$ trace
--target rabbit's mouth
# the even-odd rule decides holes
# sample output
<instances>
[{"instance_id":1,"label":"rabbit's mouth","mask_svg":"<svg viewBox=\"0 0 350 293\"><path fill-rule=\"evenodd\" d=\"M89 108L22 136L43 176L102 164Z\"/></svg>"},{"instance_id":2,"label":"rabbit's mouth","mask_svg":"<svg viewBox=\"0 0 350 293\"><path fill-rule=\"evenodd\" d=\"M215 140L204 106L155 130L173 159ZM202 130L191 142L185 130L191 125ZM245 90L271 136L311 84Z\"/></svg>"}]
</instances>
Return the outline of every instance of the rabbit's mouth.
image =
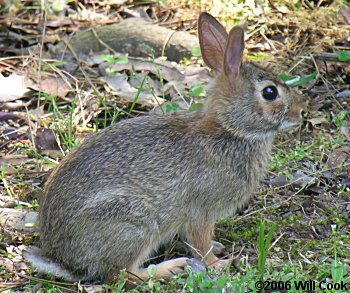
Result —
<instances>
[{"instance_id":1,"label":"rabbit's mouth","mask_svg":"<svg viewBox=\"0 0 350 293\"><path fill-rule=\"evenodd\" d=\"M298 120L289 120L285 121L282 121L279 125L278 130L283 131L285 131L295 126L299 125L300 121Z\"/></svg>"}]
</instances>

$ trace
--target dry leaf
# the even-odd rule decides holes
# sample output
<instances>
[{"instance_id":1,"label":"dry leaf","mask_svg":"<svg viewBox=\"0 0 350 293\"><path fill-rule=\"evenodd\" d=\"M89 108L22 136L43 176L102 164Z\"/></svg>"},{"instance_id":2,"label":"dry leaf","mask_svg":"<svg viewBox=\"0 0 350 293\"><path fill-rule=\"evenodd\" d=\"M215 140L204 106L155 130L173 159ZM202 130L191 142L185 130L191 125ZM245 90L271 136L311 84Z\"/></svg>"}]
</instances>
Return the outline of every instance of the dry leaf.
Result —
<instances>
[{"instance_id":1,"label":"dry leaf","mask_svg":"<svg viewBox=\"0 0 350 293\"><path fill-rule=\"evenodd\" d=\"M184 77L177 67L182 67L174 65L174 63L164 60L157 59L153 61L150 61L146 59L135 59L129 58L128 63L124 64L116 64L111 66L111 64L107 62L100 64L99 69L102 75L106 75L106 69L111 67L114 71L118 72L126 70L141 71L148 71L156 76L161 75L164 80L169 81L180 81L184 79Z\"/></svg>"},{"instance_id":2,"label":"dry leaf","mask_svg":"<svg viewBox=\"0 0 350 293\"><path fill-rule=\"evenodd\" d=\"M69 85L66 81L61 78L47 78L49 79L42 80L40 84L41 85L34 85L30 87L32 89L36 91L40 91L48 94L52 96L64 98L68 93L71 89Z\"/></svg>"},{"instance_id":3,"label":"dry leaf","mask_svg":"<svg viewBox=\"0 0 350 293\"><path fill-rule=\"evenodd\" d=\"M327 162L327 166L331 169L333 170L341 167L346 161L350 159L350 155L349 151L346 147L342 147L334 150L333 151L328 158Z\"/></svg>"},{"instance_id":4,"label":"dry leaf","mask_svg":"<svg viewBox=\"0 0 350 293\"><path fill-rule=\"evenodd\" d=\"M35 143L38 148L44 150L60 150L60 149L57 142L56 137L53 130L45 128L39 128L37 131L35 138Z\"/></svg>"},{"instance_id":5,"label":"dry leaf","mask_svg":"<svg viewBox=\"0 0 350 293\"><path fill-rule=\"evenodd\" d=\"M108 4L113 5L122 5L126 3L128 1L126 0L109 0L108 3Z\"/></svg>"},{"instance_id":6,"label":"dry leaf","mask_svg":"<svg viewBox=\"0 0 350 293\"><path fill-rule=\"evenodd\" d=\"M29 113L29 115L30 119L34 121L38 121L42 119L45 115L44 106L40 106L39 108L37 107L28 111Z\"/></svg>"},{"instance_id":7,"label":"dry leaf","mask_svg":"<svg viewBox=\"0 0 350 293\"><path fill-rule=\"evenodd\" d=\"M5 164L6 166L11 165L18 165L29 162L33 162L36 160L32 158L28 158L28 156L19 154L17 155L9 154L11 155L0 153L0 165L1 165Z\"/></svg>"},{"instance_id":8,"label":"dry leaf","mask_svg":"<svg viewBox=\"0 0 350 293\"><path fill-rule=\"evenodd\" d=\"M19 120L23 119L22 118L12 112L6 112L0 111L0 122L11 120L15 121Z\"/></svg>"},{"instance_id":9,"label":"dry leaf","mask_svg":"<svg viewBox=\"0 0 350 293\"><path fill-rule=\"evenodd\" d=\"M22 98L25 93L29 91L29 87L33 85L33 83L27 76L21 75L13 74L7 77L4 77L4 76L0 74L0 102L7 102L16 100Z\"/></svg>"},{"instance_id":10,"label":"dry leaf","mask_svg":"<svg viewBox=\"0 0 350 293\"><path fill-rule=\"evenodd\" d=\"M350 141L350 124L349 122L345 125L340 127L340 133L345 136L348 141Z\"/></svg>"},{"instance_id":11,"label":"dry leaf","mask_svg":"<svg viewBox=\"0 0 350 293\"><path fill-rule=\"evenodd\" d=\"M349 25L350 23L350 6L349 8L342 10L341 13L345 19L345 20Z\"/></svg>"},{"instance_id":12,"label":"dry leaf","mask_svg":"<svg viewBox=\"0 0 350 293\"><path fill-rule=\"evenodd\" d=\"M304 188L309 185L314 183L316 179L317 178L308 175L303 172L304 171L299 170L295 172L294 172L293 176L294 178L292 181L292 186L294 186L300 188Z\"/></svg>"},{"instance_id":13,"label":"dry leaf","mask_svg":"<svg viewBox=\"0 0 350 293\"><path fill-rule=\"evenodd\" d=\"M23 210L7 208L1 208L0 211L0 218L3 219L3 222L6 223L6 227L14 229L21 232L30 234L37 230L36 226L25 225L28 223L36 223L37 219L37 212Z\"/></svg>"},{"instance_id":14,"label":"dry leaf","mask_svg":"<svg viewBox=\"0 0 350 293\"><path fill-rule=\"evenodd\" d=\"M63 19L59 19L51 20L47 21L46 25L49 27L53 27L55 28L65 26L74 25L76 21L75 19L74 21L71 19L67 19L61 18Z\"/></svg>"},{"instance_id":15,"label":"dry leaf","mask_svg":"<svg viewBox=\"0 0 350 293\"><path fill-rule=\"evenodd\" d=\"M0 129L1 134L0 135L0 144L2 144L7 141L10 140L18 139L21 134L17 133L16 129L11 127L5 129L4 130L2 126Z\"/></svg>"},{"instance_id":16,"label":"dry leaf","mask_svg":"<svg viewBox=\"0 0 350 293\"><path fill-rule=\"evenodd\" d=\"M104 292L104 289L102 285L84 285L80 284L78 285L79 291L79 292L96 293L100 293Z\"/></svg>"},{"instance_id":17,"label":"dry leaf","mask_svg":"<svg viewBox=\"0 0 350 293\"><path fill-rule=\"evenodd\" d=\"M327 119L324 117L319 117L315 118L307 119L307 123L308 122L314 127L316 125L323 124L323 123L327 124L329 123Z\"/></svg>"},{"instance_id":18,"label":"dry leaf","mask_svg":"<svg viewBox=\"0 0 350 293\"><path fill-rule=\"evenodd\" d=\"M172 100L180 93L185 94L191 85L197 85L206 86L210 79L208 71L204 67L191 66L185 67L166 60L157 59L153 62L151 62L146 59L136 59L129 58L128 63L126 64L116 64L112 66L106 62L99 65L100 73L105 76L107 75L107 67L117 72L121 72L127 70L139 74L139 80L142 80L145 73L148 72L153 73L148 80L149 87L154 90L154 94L158 97L162 95L161 86L159 81L160 75L165 82L163 89L166 95L170 95ZM127 81L127 77L125 77L125 81L119 80L118 76L113 82L114 77L102 78L114 89L116 88L112 85L116 83L121 83L124 85L118 85L122 87L123 93L119 93L122 98L128 91L135 92L135 89L131 90L129 86L136 89L140 82L135 82L132 80ZM145 97L145 93L149 96L153 97L152 93L148 90L143 90L140 96L141 100ZM126 99L132 102L134 95L131 98L129 93ZM168 91L172 88L177 89L174 91ZM159 106L157 102L155 106ZM139 102L141 104L145 103Z\"/></svg>"},{"instance_id":19,"label":"dry leaf","mask_svg":"<svg viewBox=\"0 0 350 293\"><path fill-rule=\"evenodd\" d=\"M100 78L105 81L112 90L113 93L126 100L130 102L134 101L137 95L138 91L136 88L131 86L127 80L127 75L117 75L119 76L108 77L108 76ZM164 101L162 98L153 96L151 92L145 90L141 90L137 99L137 104L144 106L153 107L163 103Z\"/></svg>"}]
</instances>

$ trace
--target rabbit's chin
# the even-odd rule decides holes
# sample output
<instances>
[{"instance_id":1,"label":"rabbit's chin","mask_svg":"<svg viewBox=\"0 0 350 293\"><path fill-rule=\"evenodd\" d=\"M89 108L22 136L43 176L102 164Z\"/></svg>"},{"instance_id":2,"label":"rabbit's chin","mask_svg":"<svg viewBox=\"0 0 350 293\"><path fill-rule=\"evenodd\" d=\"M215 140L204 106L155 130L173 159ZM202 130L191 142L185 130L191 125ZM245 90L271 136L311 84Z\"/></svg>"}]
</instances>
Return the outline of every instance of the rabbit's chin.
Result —
<instances>
[{"instance_id":1,"label":"rabbit's chin","mask_svg":"<svg viewBox=\"0 0 350 293\"><path fill-rule=\"evenodd\" d=\"M279 126L279 131L286 131L293 127L297 126L298 124L299 126L300 121L283 121Z\"/></svg>"}]
</instances>

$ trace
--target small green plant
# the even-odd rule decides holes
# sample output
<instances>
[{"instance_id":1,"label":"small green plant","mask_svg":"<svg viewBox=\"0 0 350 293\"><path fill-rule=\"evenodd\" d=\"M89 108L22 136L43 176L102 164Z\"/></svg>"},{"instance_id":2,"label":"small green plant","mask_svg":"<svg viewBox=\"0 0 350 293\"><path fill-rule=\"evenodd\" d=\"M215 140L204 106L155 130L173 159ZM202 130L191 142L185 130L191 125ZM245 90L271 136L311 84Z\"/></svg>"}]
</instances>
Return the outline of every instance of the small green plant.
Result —
<instances>
[{"instance_id":1,"label":"small green plant","mask_svg":"<svg viewBox=\"0 0 350 293\"><path fill-rule=\"evenodd\" d=\"M62 66L67 64L67 62L65 61L53 61L55 62L51 62L43 65L42 68L43 71L52 71L53 69L57 70L57 67Z\"/></svg>"},{"instance_id":2,"label":"small green plant","mask_svg":"<svg viewBox=\"0 0 350 293\"><path fill-rule=\"evenodd\" d=\"M33 199L29 201L30 205L33 207L39 207L39 203L37 199Z\"/></svg>"},{"instance_id":3,"label":"small green plant","mask_svg":"<svg viewBox=\"0 0 350 293\"><path fill-rule=\"evenodd\" d=\"M111 125L115 123L119 116L122 112L120 108L114 104L110 110L110 108L107 104L106 101L106 97L101 97L99 93L97 91L93 91L99 101L101 106L103 107L103 113L104 117L102 123L104 129L108 126L109 119ZM96 116L95 119L95 131L97 132L99 129L99 123L98 116Z\"/></svg>"},{"instance_id":4,"label":"small green plant","mask_svg":"<svg viewBox=\"0 0 350 293\"><path fill-rule=\"evenodd\" d=\"M116 57L113 55L100 55L100 56L102 59L103 60L111 64L111 65L122 64L127 64L129 61L127 56L123 56ZM110 67L106 68L106 70L107 76L115 76L117 73L117 71Z\"/></svg>"},{"instance_id":5,"label":"small green plant","mask_svg":"<svg viewBox=\"0 0 350 293\"><path fill-rule=\"evenodd\" d=\"M343 195L350 194L350 188L347 187L347 186L340 184L337 186L339 191L338 192L337 194L340 196Z\"/></svg>"},{"instance_id":6,"label":"small green plant","mask_svg":"<svg viewBox=\"0 0 350 293\"><path fill-rule=\"evenodd\" d=\"M154 97L158 104L158 106L161 106L158 99L157 95L155 93L154 88L150 86L149 81L149 72L146 72L141 81L139 75L132 71L131 72L131 77L134 78L140 82L140 85L133 101L129 114L131 114L131 113L135 106L140 94L143 89L146 89L150 91L153 97ZM161 88L161 94L164 101L166 100L165 93L164 85L164 81L161 69L160 69L155 60L154 56L154 52L152 50L150 51L151 57L151 61L156 69L157 76L161 85L160 90ZM164 114L164 110L163 107L160 107L161 110Z\"/></svg>"},{"instance_id":7,"label":"small green plant","mask_svg":"<svg viewBox=\"0 0 350 293\"><path fill-rule=\"evenodd\" d=\"M73 101L70 107L69 105L68 120L65 120L65 131L61 132L61 137L63 145L65 149L70 150L79 145L80 144L80 140L79 139L75 139L74 134L73 118L73 114L75 109L75 104Z\"/></svg>"},{"instance_id":8,"label":"small green plant","mask_svg":"<svg viewBox=\"0 0 350 293\"><path fill-rule=\"evenodd\" d=\"M331 270L332 283L335 284L339 284L344 283L349 285L350 283L350 276L346 276L350 273L350 267L343 264L338 261L337 254L337 248L339 244L338 245L339 242L337 232L337 226L335 225L331 225L332 235L333 248L334 260L332 261ZM339 292L339 290L335 290L331 289L332 290L328 290L325 292Z\"/></svg>"},{"instance_id":9,"label":"small green plant","mask_svg":"<svg viewBox=\"0 0 350 293\"><path fill-rule=\"evenodd\" d=\"M260 53L253 53L248 56L247 57L248 60L254 62L260 62L268 58L269 56L268 54L262 53L258 52Z\"/></svg>"},{"instance_id":10,"label":"small green plant","mask_svg":"<svg viewBox=\"0 0 350 293\"><path fill-rule=\"evenodd\" d=\"M105 61L114 65L115 64L127 64L128 62L128 60L127 56L121 55L123 56L116 57L113 55L100 55L101 58Z\"/></svg>"},{"instance_id":11,"label":"small green plant","mask_svg":"<svg viewBox=\"0 0 350 293\"><path fill-rule=\"evenodd\" d=\"M72 104L69 108L69 117L67 125L67 133L66 131L63 135L63 141L67 148L70 149L74 147L75 145L75 144L73 136L73 120L74 104Z\"/></svg>"},{"instance_id":12,"label":"small green plant","mask_svg":"<svg viewBox=\"0 0 350 293\"><path fill-rule=\"evenodd\" d=\"M123 270L121 270L118 275L117 280L116 282L110 285L106 284L103 287L107 293L108 292L119 293L126 292L125 286L127 281L127 274L125 269Z\"/></svg>"},{"instance_id":13,"label":"small green plant","mask_svg":"<svg viewBox=\"0 0 350 293\"><path fill-rule=\"evenodd\" d=\"M63 115L61 110L58 106L58 105L56 101L56 97L50 95L45 93L40 93L39 98L41 98L41 97L46 101L48 102L48 112L50 112L54 113L55 118L59 120L60 119L64 119L64 115Z\"/></svg>"},{"instance_id":14,"label":"small green plant","mask_svg":"<svg viewBox=\"0 0 350 293\"><path fill-rule=\"evenodd\" d=\"M192 48L191 53L193 57L200 57L201 55L201 51L199 46L196 46Z\"/></svg>"},{"instance_id":15,"label":"small green plant","mask_svg":"<svg viewBox=\"0 0 350 293\"><path fill-rule=\"evenodd\" d=\"M0 178L3 184L5 189L9 196L10 196L11 200L13 200L13 195L8 183L8 182L6 178L6 167L5 163L2 163L1 166Z\"/></svg>"},{"instance_id":16,"label":"small green plant","mask_svg":"<svg viewBox=\"0 0 350 293\"><path fill-rule=\"evenodd\" d=\"M54 113L54 118L52 122L55 128L60 134L64 148L69 150L79 145L80 141L74 138L74 134L73 115L75 110L76 104L75 106L75 101L72 101L71 105L67 107L61 108L57 105L56 97L49 95L45 93L40 93L40 96L44 97L45 101L49 102L48 107L48 111ZM68 114L68 120L66 117ZM68 112L67 110L68 107Z\"/></svg>"},{"instance_id":17,"label":"small green plant","mask_svg":"<svg viewBox=\"0 0 350 293\"><path fill-rule=\"evenodd\" d=\"M186 288L187 292L197 292L195 293L204 292L222 292L226 286L230 286L229 282L230 274L223 274L220 276L210 276L206 271L197 273L192 272L191 268L187 269L188 274L185 279L183 276L176 276L176 282Z\"/></svg>"},{"instance_id":18,"label":"small green plant","mask_svg":"<svg viewBox=\"0 0 350 293\"><path fill-rule=\"evenodd\" d=\"M204 88L200 86L195 85L191 87L189 91L190 96L197 97L201 97L206 96L206 92Z\"/></svg>"},{"instance_id":19,"label":"small green plant","mask_svg":"<svg viewBox=\"0 0 350 293\"><path fill-rule=\"evenodd\" d=\"M160 281L155 278L156 274L156 266L154 265L150 265L147 269L147 270L149 274L150 278L148 281L148 286L150 290L150 292L162 292Z\"/></svg>"},{"instance_id":20,"label":"small green plant","mask_svg":"<svg viewBox=\"0 0 350 293\"><path fill-rule=\"evenodd\" d=\"M271 171L275 171L279 174L285 174L288 178L292 179L291 171L287 168L284 167L288 166L292 169L296 169L298 168L296 164L299 161L310 158L312 154L313 145L305 146L304 143L300 143L293 149L288 150L284 149L279 149L274 155L270 163L269 164L269 168Z\"/></svg>"},{"instance_id":21,"label":"small green plant","mask_svg":"<svg viewBox=\"0 0 350 293\"><path fill-rule=\"evenodd\" d=\"M63 0L55 0L51 2L50 7L53 13L57 14L61 12L65 9L66 3L70 2L69 1Z\"/></svg>"},{"instance_id":22,"label":"small green plant","mask_svg":"<svg viewBox=\"0 0 350 293\"><path fill-rule=\"evenodd\" d=\"M348 115L349 113L347 111L343 110L344 111L340 111L340 113L332 118L332 123L334 123L336 125L337 129L337 135L334 140L332 148L333 150L335 147L336 146L342 146L344 143L342 132L343 127L347 125L347 119L349 115Z\"/></svg>"},{"instance_id":23,"label":"small green plant","mask_svg":"<svg viewBox=\"0 0 350 293\"><path fill-rule=\"evenodd\" d=\"M50 15L51 14L56 14L56 15L62 12L72 0L60 0L46 1L34 0L36 1L32 1L30 7L29 5L25 7L26 9L31 10L37 10L46 11L44 12Z\"/></svg>"},{"instance_id":24,"label":"small green plant","mask_svg":"<svg viewBox=\"0 0 350 293\"><path fill-rule=\"evenodd\" d=\"M267 255L270 248L271 243L273 235L276 229L276 225L274 222L271 226L265 240L265 223L262 221L260 224L259 236L258 241L258 252L259 250L258 259L258 268L259 280L263 282L264 280L264 275Z\"/></svg>"},{"instance_id":25,"label":"small green plant","mask_svg":"<svg viewBox=\"0 0 350 293\"><path fill-rule=\"evenodd\" d=\"M134 108L137 102L141 92L143 88L148 77L148 73L146 73L142 80L140 85L135 96L131 106L129 110L129 115L130 115Z\"/></svg>"},{"instance_id":26,"label":"small green plant","mask_svg":"<svg viewBox=\"0 0 350 293\"><path fill-rule=\"evenodd\" d=\"M348 112L346 111L341 111L337 116L333 117L332 122L337 126L338 130L339 133L341 128L341 127L345 126L347 123L346 119L348 115Z\"/></svg>"},{"instance_id":27,"label":"small green plant","mask_svg":"<svg viewBox=\"0 0 350 293\"><path fill-rule=\"evenodd\" d=\"M177 103L173 102L171 103L166 105L165 110L166 113L175 112L177 111L180 106Z\"/></svg>"},{"instance_id":28,"label":"small green plant","mask_svg":"<svg viewBox=\"0 0 350 293\"><path fill-rule=\"evenodd\" d=\"M337 56L338 60L343 62L345 61L349 61L350 59L350 51L343 50L339 50L339 51L334 52L338 55Z\"/></svg>"},{"instance_id":29,"label":"small green plant","mask_svg":"<svg viewBox=\"0 0 350 293\"><path fill-rule=\"evenodd\" d=\"M190 112L198 111L202 109L204 105L203 103L198 102L196 103L192 103L188 110Z\"/></svg>"},{"instance_id":30,"label":"small green plant","mask_svg":"<svg viewBox=\"0 0 350 293\"><path fill-rule=\"evenodd\" d=\"M308 75L302 77L298 76L292 76L292 77L284 73L282 73L278 74L278 77L287 85L291 87L294 87L302 85L310 82L316 79L318 74L318 72L316 71Z\"/></svg>"}]
</instances>

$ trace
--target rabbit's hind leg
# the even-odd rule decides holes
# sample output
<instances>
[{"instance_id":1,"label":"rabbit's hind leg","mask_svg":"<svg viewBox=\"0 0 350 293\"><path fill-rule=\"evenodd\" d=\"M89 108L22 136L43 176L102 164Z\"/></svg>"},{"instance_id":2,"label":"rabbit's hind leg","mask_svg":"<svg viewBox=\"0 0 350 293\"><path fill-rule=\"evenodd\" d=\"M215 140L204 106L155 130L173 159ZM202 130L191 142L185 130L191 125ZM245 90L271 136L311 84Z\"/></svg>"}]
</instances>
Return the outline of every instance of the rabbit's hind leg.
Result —
<instances>
[{"instance_id":1,"label":"rabbit's hind leg","mask_svg":"<svg viewBox=\"0 0 350 293\"><path fill-rule=\"evenodd\" d=\"M203 261L206 266L211 268L218 269L225 268L231 264L232 260L228 259L220 259L216 257L213 251L214 246L212 239L213 234L214 230L214 223L209 220L203 219L200 221L190 221L191 225L188 225L185 229L184 233L186 238L190 244L194 257L199 258Z\"/></svg>"},{"instance_id":2,"label":"rabbit's hind leg","mask_svg":"<svg viewBox=\"0 0 350 293\"><path fill-rule=\"evenodd\" d=\"M214 225L211 221L202 219L201 221L197 220L189 221L190 224L185 226L182 232L184 236L189 243L192 250L193 257L200 258L204 262L207 267L214 263L218 261L218 258L214 255L213 251L212 238L214 229Z\"/></svg>"},{"instance_id":3,"label":"rabbit's hind leg","mask_svg":"<svg viewBox=\"0 0 350 293\"><path fill-rule=\"evenodd\" d=\"M182 272L187 265L188 258L184 257L180 257L182 258L177 258L165 261L156 265L155 266L155 279L169 279L174 276ZM129 281L136 283L142 282L150 278L147 268L141 268L138 260L131 264L127 269Z\"/></svg>"}]
</instances>

